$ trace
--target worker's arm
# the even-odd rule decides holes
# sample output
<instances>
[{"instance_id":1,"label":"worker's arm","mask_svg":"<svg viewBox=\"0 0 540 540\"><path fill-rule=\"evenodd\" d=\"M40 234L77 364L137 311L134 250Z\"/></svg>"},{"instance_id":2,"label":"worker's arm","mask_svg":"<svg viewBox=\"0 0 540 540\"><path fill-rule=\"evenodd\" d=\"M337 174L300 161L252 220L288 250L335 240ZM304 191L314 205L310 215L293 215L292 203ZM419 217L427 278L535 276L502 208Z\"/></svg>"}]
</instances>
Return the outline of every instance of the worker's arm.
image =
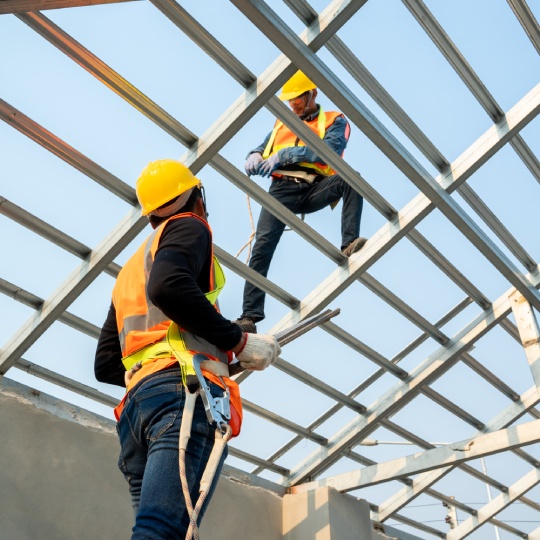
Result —
<instances>
[{"instance_id":1,"label":"worker's arm","mask_svg":"<svg viewBox=\"0 0 540 540\"><path fill-rule=\"evenodd\" d=\"M107 317L100 334L96 351L94 367L95 376L98 381L123 387L125 387L124 377L125 369L121 361L122 356L118 333L115 308L112 302Z\"/></svg>"},{"instance_id":2,"label":"worker's arm","mask_svg":"<svg viewBox=\"0 0 540 540\"><path fill-rule=\"evenodd\" d=\"M323 140L334 152L341 156L347 145L350 133L350 127L348 122L344 116L338 116L330 127L326 131ZM301 162L314 163L318 162L327 163L307 146L295 146L281 149L278 153L280 165L285 166Z\"/></svg>"},{"instance_id":3,"label":"worker's arm","mask_svg":"<svg viewBox=\"0 0 540 540\"><path fill-rule=\"evenodd\" d=\"M246 159L252 154L255 153L263 154L266 147L270 138L272 132L269 132L262 143L260 145L253 149L247 154Z\"/></svg>"},{"instance_id":4,"label":"worker's arm","mask_svg":"<svg viewBox=\"0 0 540 540\"><path fill-rule=\"evenodd\" d=\"M148 295L151 302L155 305L169 318L175 322L182 328L203 338L225 351L234 349L241 341L242 331L239 326L222 316L207 299L204 293L208 291L209 285L208 280L211 249L211 238L208 230L197 218L183 218L170 221L163 232L148 281Z\"/></svg>"}]
</instances>

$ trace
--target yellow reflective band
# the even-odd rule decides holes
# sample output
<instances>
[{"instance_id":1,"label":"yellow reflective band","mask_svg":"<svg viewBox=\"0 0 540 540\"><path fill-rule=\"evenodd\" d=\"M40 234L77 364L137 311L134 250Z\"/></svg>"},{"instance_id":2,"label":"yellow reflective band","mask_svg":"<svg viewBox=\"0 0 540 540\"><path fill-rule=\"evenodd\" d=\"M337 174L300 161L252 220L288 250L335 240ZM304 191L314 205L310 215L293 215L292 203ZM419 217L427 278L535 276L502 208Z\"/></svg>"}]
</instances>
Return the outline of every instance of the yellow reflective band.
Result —
<instances>
[{"instance_id":1,"label":"yellow reflective band","mask_svg":"<svg viewBox=\"0 0 540 540\"><path fill-rule=\"evenodd\" d=\"M262 159L266 159L270 156L270 152L272 149L273 143L275 139L277 132L283 124L282 122L278 120L275 125L265 149L262 155Z\"/></svg>"},{"instance_id":2,"label":"yellow reflective band","mask_svg":"<svg viewBox=\"0 0 540 540\"><path fill-rule=\"evenodd\" d=\"M220 293L225 286L226 280L224 272L216 256L214 256L213 260L215 289L205 294L206 297L210 302L213 306L215 304Z\"/></svg>"},{"instance_id":3,"label":"yellow reflective band","mask_svg":"<svg viewBox=\"0 0 540 540\"><path fill-rule=\"evenodd\" d=\"M273 144L276 137L278 131L283 125L282 121L277 121L262 155L263 159L267 159L271 155L270 153L272 150L272 155L279 151L280 149L284 148L288 148L294 145L278 145L273 149ZM317 130L319 138L323 139L325 135L326 129L326 115L323 110L321 105L319 108L319 113L317 119ZM305 142L299 141L298 146L305 146ZM306 164L302 163L302 167Z\"/></svg>"},{"instance_id":4,"label":"yellow reflective band","mask_svg":"<svg viewBox=\"0 0 540 540\"><path fill-rule=\"evenodd\" d=\"M173 322L169 327L166 338L169 345L174 355L178 361L181 369L183 385L187 384L186 379L188 375L197 375L193 367L193 354L188 351L181 332L177 324Z\"/></svg>"},{"instance_id":5,"label":"yellow reflective band","mask_svg":"<svg viewBox=\"0 0 540 540\"><path fill-rule=\"evenodd\" d=\"M166 337L161 341L147 346L122 359L122 362L126 370L130 370L137 364L142 366L156 360L169 357L177 359L180 365L184 384L188 375L196 375L192 363L192 354L188 350L181 331L176 323L172 322L169 327ZM213 262L213 268L215 287L213 290L205 294L206 298L214 305L226 282L224 271L217 258L214 255Z\"/></svg>"},{"instance_id":6,"label":"yellow reflective band","mask_svg":"<svg viewBox=\"0 0 540 540\"><path fill-rule=\"evenodd\" d=\"M174 357L174 354L172 350L164 340L147 346L140 350L122 359L122 362L126 370L131 370L135 365L139 363L143 365L160 358Z\"/></svg>"}]
</instances>

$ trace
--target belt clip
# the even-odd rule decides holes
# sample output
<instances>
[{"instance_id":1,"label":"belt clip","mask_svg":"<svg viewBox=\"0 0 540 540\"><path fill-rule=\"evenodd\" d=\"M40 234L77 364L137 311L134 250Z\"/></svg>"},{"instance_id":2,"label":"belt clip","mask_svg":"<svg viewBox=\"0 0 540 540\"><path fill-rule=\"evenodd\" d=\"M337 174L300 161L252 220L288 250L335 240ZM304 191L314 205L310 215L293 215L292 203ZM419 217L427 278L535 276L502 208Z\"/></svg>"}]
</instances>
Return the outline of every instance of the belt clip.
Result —
<instances>
[{"instance_id":1,"label":"belt clip","mask_svg":"<svg viewBox=\"0 0 540 540\"><path fill-rule=\"evenodd\" d=\"M198 353L193 356L193 366L200 385L200 392L205 408L207 418L210 424L216 423L218 428L224 433L228 427L230 418L230 393L227 386L220 376L225 389L222 396L218 397L214 397L211 392L207 381L202 374L201 364L206 361L211 361L205 355Z\"/></svg>"}]
</instances>

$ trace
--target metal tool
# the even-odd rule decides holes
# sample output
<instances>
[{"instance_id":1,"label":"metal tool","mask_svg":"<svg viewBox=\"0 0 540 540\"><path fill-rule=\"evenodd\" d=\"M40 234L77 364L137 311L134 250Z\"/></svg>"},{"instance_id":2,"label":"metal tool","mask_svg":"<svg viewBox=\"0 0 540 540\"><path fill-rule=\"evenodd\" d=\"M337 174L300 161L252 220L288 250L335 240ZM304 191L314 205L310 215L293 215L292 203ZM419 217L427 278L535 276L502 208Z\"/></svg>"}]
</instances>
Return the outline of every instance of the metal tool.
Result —
<instances>
[{"instance_id":1,"label":"metal tool","mask_svg":"<svg viewBox=\"0 0 540 540\"><path fill-rule=\"evenodd\" d=\"M200 394L204 404L207 417L210 424L216 423L217 427L222 431L226 428L230 419L230 410L229 391L220 374L216 374L221 378L224 388L222 396L213 397L207 380L203 377L201 365L205 362L211 366L216 364L211 361L203 354L198 353L193 356L193 366L200 385ZM316 315L309 317L290 327L275 334L275 336L280 346L284 346L312 329L326 322L340 313L340 308L333 310L329 309ZM229 376L234 376L245 370L238 362L227 367Z\"/></svg>"},{"instance_id":2,"label":"metal tool","mask_svg":"<svg viewBox=\"0 0 540 540\"><path fill-rule=\"evenodd\" d=\"M316 315L307 318L294 325L275 334L275 336L280 346L284 346L312 329L328 321L340 313L340 309L338 308L334 310L328 309ZM234 376L244 371L244 369L238 362L229 366L229 376Z\"/></svg>"}]
</instances>

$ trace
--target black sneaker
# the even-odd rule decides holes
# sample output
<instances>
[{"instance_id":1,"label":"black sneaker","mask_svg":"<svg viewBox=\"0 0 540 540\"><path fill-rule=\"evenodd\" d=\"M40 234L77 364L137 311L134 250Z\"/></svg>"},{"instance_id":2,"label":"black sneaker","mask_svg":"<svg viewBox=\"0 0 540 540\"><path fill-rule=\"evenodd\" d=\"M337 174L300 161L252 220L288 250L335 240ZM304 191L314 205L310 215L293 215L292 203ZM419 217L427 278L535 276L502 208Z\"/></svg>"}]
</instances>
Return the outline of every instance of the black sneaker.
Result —
<instances>
[{"instance_id":1,"label":"black sneaker","mask_svg":"<svg viewBox=\"0 0 540 540\"><path fill-rule=\"evenodd\" d=\"M250 317L242 317L238 319L231 322L233 322L239 326L244 332L257 334L257 329L255 323L255 321Z\"/></svg>"},{"instance_id":2,"label":"black sneaker","mask_svg":"<svg viewBox=\"0 0 540 540\"><path fill-rule=\"evenodd\" d=\"M367 238L362 237L358 237L348 246L342 250L345 256L349 257L354 253L358 251L364 246L367 241Z\"/></svg>"}]
</instances>

